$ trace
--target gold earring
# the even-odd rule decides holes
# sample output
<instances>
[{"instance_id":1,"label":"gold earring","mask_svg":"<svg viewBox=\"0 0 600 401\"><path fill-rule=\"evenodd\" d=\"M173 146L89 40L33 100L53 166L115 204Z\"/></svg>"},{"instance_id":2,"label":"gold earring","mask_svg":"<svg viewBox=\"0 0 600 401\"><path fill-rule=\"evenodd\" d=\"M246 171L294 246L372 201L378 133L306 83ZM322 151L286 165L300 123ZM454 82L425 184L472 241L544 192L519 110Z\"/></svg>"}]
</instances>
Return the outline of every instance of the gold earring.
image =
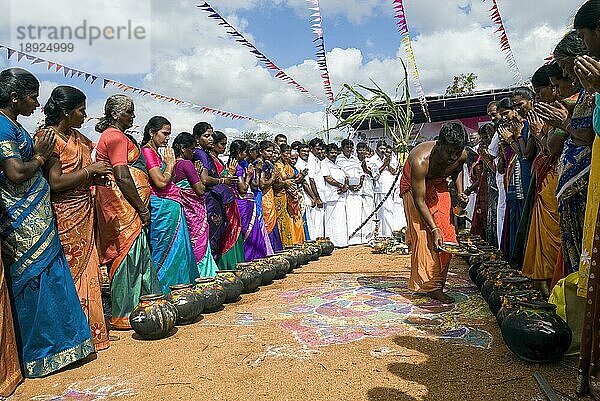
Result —
<instances>
[{"instance_id":1,"label":"gold earring","mask_svg":"<svg viewBox=\"0 0 600 401\"><path fill-rule=\"evenodd\" d=\"M68 118L70 116L68 114L64 114L66 115L64 116Z\"/></svg>"}]
</instances>

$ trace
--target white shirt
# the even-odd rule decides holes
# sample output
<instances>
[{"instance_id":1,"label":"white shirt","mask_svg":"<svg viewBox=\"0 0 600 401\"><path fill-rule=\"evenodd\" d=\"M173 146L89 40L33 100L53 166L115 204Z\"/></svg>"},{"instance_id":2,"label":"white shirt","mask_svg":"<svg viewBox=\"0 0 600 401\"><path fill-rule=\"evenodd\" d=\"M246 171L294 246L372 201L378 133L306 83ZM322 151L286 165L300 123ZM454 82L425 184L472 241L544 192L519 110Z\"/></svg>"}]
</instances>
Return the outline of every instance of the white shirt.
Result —
<instances>
[{"instance_id":1,"label":"white shirt","mask_svg":"<svg viewBox=\"0 0 600 401\"><path fill-rule=\"evenodd\" d=\"M390 189L394 182L395 176L387 168L380 172L379 170L383 165L384 163L377 153L366 160L367 166L372 172L374 180L374 193L381 194L387 193ZM393 153L389 165L395 171L398 167L398 159Z\"/></svg>"},{"instance_id":2,"label":"white shirt","mask_svg":"<svg viewBox=\"0 0 600 401\"><path fill-rule=\"evenodd\" d=\"M352 155L349 158L341 154L337 156L335 164L341 168L345 173L348 180L348 185L360 185L361 177L365 176L361 163L356 156Z\"/></svg>"},{"instance_id":3,"label":"white shirt","mask_svg":"<svg viewBox=\"0 0 600 401\"><path fill-rule=\"evenodd\" d=\"M323 175L321 173L321 165L322 161L320 161L311 151L309 154L308 161L306 167L308 170L308 178L314 180L316 187L320 197L321 197L325 188L325 183L323 179Z\"/></svg>"},{"instance_id":4,"label":"white shirt","mask_svg":"<svg viewBox=\"0 0 600 401\"><path fill-rule=\"evenodd\" d=\"M321 161L321 173L323 177L328 176L332 178L336 181L343 184L345 181L346 175L342 169L334 163L327 158ZM330 184L325 182L324 192L322 196L322 201L327 202L333 202L339 200L345 196L345 194L339 194L338 192L339 188Z\"/></svg>"}]
</instances>

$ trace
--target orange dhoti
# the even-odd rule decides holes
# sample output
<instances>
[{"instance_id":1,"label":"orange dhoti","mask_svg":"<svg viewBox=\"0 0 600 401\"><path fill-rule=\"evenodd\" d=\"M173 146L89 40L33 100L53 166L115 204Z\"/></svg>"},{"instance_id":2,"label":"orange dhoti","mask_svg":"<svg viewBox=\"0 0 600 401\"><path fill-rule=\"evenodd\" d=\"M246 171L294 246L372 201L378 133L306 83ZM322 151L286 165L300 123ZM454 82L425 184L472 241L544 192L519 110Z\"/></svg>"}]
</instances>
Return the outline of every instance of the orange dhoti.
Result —
<instances>
[{"instance_id":1,"label":"orange dhoti","mask_svg":"<svg viewBox=\"0 0 600 401\"><path fill-rule=\"evenodd\" d=\"M420 292L432 292L438 290L442 290L445 284L449 264L452 256L445 252L437 252L434 248L433 237L426 224L423 220L415 204L411 187L410 165L406 162L404 169L400 187L404 203L405 214L407 219L407 241L411 251L411 273L408 285L409 290ZM426 180L426 189L425 202L437 226L440 230L444 242L457 242L451 209L451 199L447 183L445 178L431 180Z\"/></svg>"}]
</instances>

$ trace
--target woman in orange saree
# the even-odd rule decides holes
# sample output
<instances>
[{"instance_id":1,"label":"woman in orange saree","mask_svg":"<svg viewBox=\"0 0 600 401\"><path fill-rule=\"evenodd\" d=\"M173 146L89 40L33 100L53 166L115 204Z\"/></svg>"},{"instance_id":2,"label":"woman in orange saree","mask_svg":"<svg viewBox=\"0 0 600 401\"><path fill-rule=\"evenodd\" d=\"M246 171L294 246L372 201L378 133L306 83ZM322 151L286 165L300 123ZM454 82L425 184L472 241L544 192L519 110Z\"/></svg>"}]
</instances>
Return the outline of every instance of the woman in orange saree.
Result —
<instances>
[{"instance_id":1,"label":"woman in orange saree","mask_svg":"<svg viewBox=\"0 0 600 401\"><path fill-rule=\"evenodd\" d=\"M4 273L4 266L0 257L0 331L1 335L0 340L0 355L3 355L0 359L0 398L5 397L9 397L23 380L20 367L11 308L10 299Z\"/></svg>"},{"instance_id":2,"label":"woman in orange saree","mask_svg":"<svg viewBox=\"0 0 600 401\"><path fill-rule=\"evenodd\" d=\"M54 152L45 165L45 170L50 186L53 211L56 218L59 237L72 275L82 308L87 317L96 351L109 347L108 333L103 312L101 294L101 276L99 259L95 241L94 206L90 186L100 182L110 170L110 166L103 162L93 163L91 158L92 142L75 129L81 127L85 119L86 96L76 88L68 86L57 86L44 107L45 127L37 135L43 135L45 130L52 130L56 137Z\"/></svg>"},{"instance_id":3,"label":"woman in orange saree","mask_svg":"<svg viewBox=\"0 0 600 401\"><path fill-rule=\"evenodd\" d=\"M275 178L274 174L273 155L275 145L269 141L262 141L259 145L262 162L262 172L260 176L260 188L262 192L262 205L265 225L273 251L278 251L283 249L282 241L279 229L277 223L277 214L275 204L275 199L273 185Z\"/></svg>"},{"instance_id":4,"label":"woman in orange saree","mask_svg":"<svg viewBox=\"0 0 600 401\"><path fill-rule=\"evenodd\" d=\"M109 181L107 186L98 186L96 196L96 208L98 219L98 248L101 262L108 265L111 284L112 312L111 325L118 329L131 329L129 315L138 302L140 295L160 293L161 289L149 246L148 228L150 221L149 203L150 193L149 180L141 150L135 139L124 132L133 125L134 111L133 101L125 95L113 95L107 99L104 115L96 126L96 130L102 133L97 148L97 160L110 163L113 172L108 174Z\"/></svg>"},{"instance_id":5,"label":"woman in orange saree","mask_svg":"<svg viewBox=\"0 0 600 401\"><path fill-rule=\"evenodd\" d=\"M303 243L305 239L302 218L302 213L298 191L293 168L290 164L291 150L290 145L282 144L280 158L275 164L274 198L277 218L277 222L283 246L289 246Z\"/></svg>"}]
</instances>

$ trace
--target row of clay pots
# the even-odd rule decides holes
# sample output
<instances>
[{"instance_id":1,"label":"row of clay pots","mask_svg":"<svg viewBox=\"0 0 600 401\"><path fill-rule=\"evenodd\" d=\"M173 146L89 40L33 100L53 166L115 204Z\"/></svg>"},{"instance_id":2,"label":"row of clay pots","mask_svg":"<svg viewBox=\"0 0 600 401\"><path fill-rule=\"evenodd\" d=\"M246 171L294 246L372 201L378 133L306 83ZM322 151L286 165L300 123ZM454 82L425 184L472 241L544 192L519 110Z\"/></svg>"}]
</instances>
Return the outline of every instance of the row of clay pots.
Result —
<instances>
[{"instance_id":1,"label":"row of clay pots","mask_svg":"<svg viewBox=\"0 0 600 401\"><path fill-rule=\"evenodd\" d=\"M287 274L311 261L316 261L321 256L329 256L333 251L333 245L328 238L320 238L315 241L308 241L301 245L292 246L265 258L237 264L235 270L217 271L216 277L209 277L197 278L193 284L181 284L170 287L170 292L166 297L162 294L152 294L140 296L139 303L130 315L130 323L135 332L144 339L158 339L166 337L171 333L175 325L186 325L198 321L203 313L212 313L222 309L223 304L236 302L242 293L249 293L257 291L260 286L269 284L276 280L285 278Z\"/></svg>"},{"instance_id":2,"label":"row of clay pots","mask_svg":"<svg viewBox=\"0 0 600 401\"><path fill-rule=\"evenodd\" d=\"M510 350L523 360L540 363L552 361L562 357L569 347L572 339L572 332L562 318L555 313L556 306L546 302L540 291L533 289L532 281L513 268L504 260L498 250L475 237L461 239L461 245L466 246L469 252L478 251L478 255L465 258L470 267L469 276L481 292L482 297L486 300L500 327L504 341Z\"/></svg>"}]
</instances>

